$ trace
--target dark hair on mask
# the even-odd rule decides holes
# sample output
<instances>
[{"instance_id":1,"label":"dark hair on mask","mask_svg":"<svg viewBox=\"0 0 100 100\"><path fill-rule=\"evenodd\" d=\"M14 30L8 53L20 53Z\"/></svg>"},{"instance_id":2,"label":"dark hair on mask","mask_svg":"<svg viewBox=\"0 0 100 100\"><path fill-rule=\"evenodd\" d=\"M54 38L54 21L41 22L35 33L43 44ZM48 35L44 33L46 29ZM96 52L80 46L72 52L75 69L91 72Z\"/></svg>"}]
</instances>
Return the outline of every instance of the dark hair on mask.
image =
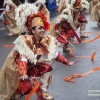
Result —
<instances>
[{"instance_id":1,"label":"dark hair on mask","mask_svg":"<svg viewBox=\"0 0 100 100\"><path fill-rule=\"evenodd\" d=\"M35 30L36 28L36 26L35 26L31 28L29 28L29 32L28 33L29 35L33 35L32 30Z\"/></svg>"}]
</instances>

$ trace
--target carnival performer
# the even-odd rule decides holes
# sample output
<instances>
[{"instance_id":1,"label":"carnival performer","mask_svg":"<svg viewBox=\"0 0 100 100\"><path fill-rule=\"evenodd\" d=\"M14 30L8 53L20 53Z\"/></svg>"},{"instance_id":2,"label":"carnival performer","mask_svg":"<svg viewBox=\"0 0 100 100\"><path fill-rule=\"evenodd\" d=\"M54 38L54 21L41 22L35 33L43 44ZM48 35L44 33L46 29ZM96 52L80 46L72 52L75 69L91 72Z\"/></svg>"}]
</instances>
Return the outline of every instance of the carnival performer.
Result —
<instances>
[{"instance_id":1,"label":"carnival performer","mask_svg":"<svg viewBox=\"0 0 100 100\"><path fill-rule=\"evenodd\" d=\"M4 0L4 5L6 9L3 13L5 18L4 23L10 32L9 34L6 34L10 36L13 35L17 35L21 34L21 29L20 31L16 25L15 18L15 10L17 7L18 6L22 3L19 2L19 0Z\"/></svg>"},{"instance_id":2,"label":"carnival performer","mask_svg":"<svg viewBox=\"0 0 100 100\"><path fill-rule=\"evenodd\" d=\"M92 12L93 7L98 3L100 2L99 0L91 0L89 3L90 7L89 5L89 11Z\"/></svg>"},{"instance_id":3,"label":"carnival performer","mask_svg":"<svg viewBox=\"0 0 100 100\"><path fill-rule=\"evenodd\" d=\"M56 12L57 10L58 14L61 14L63 10L69 7L70 5L70 1L68 0L61 0L58 2L58 6ZM62 7L62 5L63 5L63 6Z\"/></svg>"},{"instance_id":4,"label":"carnival performer","mask_svg":"<svg viewBox=\"0 0 100 100\"><path fill-rule=\"evenodd\" d=\"M87 22L88 22L85 16L84 17L84 12L89 9L89 5L88 1L84 0L71 0L71 4L73 7L73 27L76 31L80 26L80 37L83 38L88 38L88 35L85 34L85 30Z\"/></svg>"},{"instance_id":5,"label":"carnival performer","mask_svg":"<svg viewBox=\"0 0 100 100\"><path fill-rule=\"evenodd\" d=\"M100 26L100 2L96 4L93 8L91 12L90 19L90 21L97 22L97 25Z\"/></svg>"},{"instance_id":6,"label":"carnival performer","mask_svg":"<svg viewBox=\"0 0 100 100\"><path fill-rule=\"evenodd\" d=\"M37 0L35 3L38 8L38 10L43 12L47 18L47 20L50 24L50 13L45 4L46 2L46 0Z\"/></svg>"},{"instance_id":7,"label":"carnival performer","mask_svg":"<svg viewBox=\"0 0 100 100\"><path fill-rule=\"evenodd\" d=\"M59 42L63 44L63 51L66 51L64 52L69 51L68 45L71 38L72 37L74 37L75 36L80 44L81 41L77 34L73 28L72 26L73 22L73 18L71 12L72 11L68 8L67 8L63 10L62 14L57 17L53 22L51 25L51 33L50 34L55 37L56 37L56 38Z\"/></svg>"},{"instance_id":8,"label":"carnival performer","mask_svg":"<svg viewBox=\"0 0 100 100\"><path fill-rule=\"evenodd\" d=\"M55 60L64 64L71 66L75 64L75 62L71 62L63 57L60 53L56 52L56 48L54 40L54 37L45 33L45 30L48 30L50 26L49 25L45 16L42 12L38 12L36 6L32 5L31 7L30 5L25 7L27 8L23 10L23 9L19 12L19 18L16 18L16 22L20 20L23 20L21 21L20 22L20 26L22 25L21 29L22 28L24 28L26 24L26 26L28 29L29 30L27 35L20 35L14 42L15 46L14 47L8 56L1 70L0 71L0 100L14 99L20 95L24 95L27 93L28 95L31 85L31 84L29 85L30 81L27 86L27 84L24 84L29 81L29 79L35 78L39 78L39 80L42 84L41 85L41 90L44 100L53 100L53 97L48 94L47 89L49 85L49 81L51 74L50 72L53 70L51 66L51 65L53 62ZM17 7L17 9L16 12L19 11ZM30 9L30 13L29 11L28 9ZM20 83L22 83L21 85L20 87ZM18 15L15 16L18 17ZM26 10L28 11L25 11Z\"/></svg>"},{"instance_id":9,"label":"carnival performer","mask_svg":"<svg viewBox=\"0 0 100 100\"><path fill-rule=\"evenodd\" d=\"M57 11L60 15L62 12L66 7L66 1L68 0L60 0L58 3ZM63 5L63 6L62 7L62 5Z\"/></svg>"}]
</instances>

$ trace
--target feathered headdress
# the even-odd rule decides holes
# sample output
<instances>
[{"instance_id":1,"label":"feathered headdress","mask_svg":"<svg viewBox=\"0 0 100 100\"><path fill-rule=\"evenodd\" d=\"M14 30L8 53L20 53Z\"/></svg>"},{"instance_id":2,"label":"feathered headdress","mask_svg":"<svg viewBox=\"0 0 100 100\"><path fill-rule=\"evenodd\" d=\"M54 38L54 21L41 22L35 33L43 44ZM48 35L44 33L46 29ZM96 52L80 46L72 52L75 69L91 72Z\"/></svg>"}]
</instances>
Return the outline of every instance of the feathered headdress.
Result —
<instances>
[{"instance_id":1,"label":"feathered headdress","mask_svg":"<svg viewBox=\"0 0 100 100\"><path fill-rule=\"evenodd\" d=\"M26 26L28 29L32 28L32 20L36 17L41 17L41 18L43 21L44 27L46 30L49 29L49 22L48 24L47 19L43 13L38 11L37 7L35 5L27 3L21 5L20 4L16 10L15 9L16 14L15 15L16 25L23 31L24 31Z\"/></svg>"},{"instance_id":2,"label":"feathered headdress","mask_svg":"<svg viewBox=\"0 0 100 100\"><path fill-rule=\"evenodd\" d=\"M32 14L36 14L38 11L37 7L35 5L28 3L24 3L26 4L22 4L17 7L19 8L16 8L15 13L15 15L16 25L23 31L25 27L25 25L27 21L27 17Z\"/></svg>"},{"instance_id":3,"label":"feathered headdress","mask_svg":"<svg viewBox=\"0 0 100 100\"><path fill-rule=\"evenodd\" d=\"M81 0L82 8L84 8L88 10L89 10L89 2L86 0Z\"/></svg>"},{"instance_id":4,"label":"feathered headdress","mask_svg":"<svg viewBox=\"0 0 100 100\"><path fill-rule=\"evenodd\" d=\"M73 22L73 20L71 10L68 8L67 8L63 10L61 15L60 16L60 17L66 19L71 25Z\"/></svg>"},{"instance_id":5,"label":"feathered headdress","mask_svg":"<svg viewBox=\"0 0 100 100\"><path fill-rule=\"evenodd\" d=\"M45 14L40 11L39 10L37 14L32 14L28 17L27 21L26 26L30 28L32 27L32 22L34 19L34 24L33 22L34 26L37 25L35 26L39 25L43 26L45 30L49 30L50 29L50 25L47 21L47 19L45 15L43 15ZM41 19L42 19L42 20L41 21Z\"/></svg>"},{"instance_id":6,"label":"feathered headdress","mask_svg":"<svg viewBox=\"0 0 100 100\"><path fill-rule=\"evenodd\" d=\"M4 0L3 6L4 4L4 7L7 3L11 5L16 5L11 1L13 0Z\"/></svg>"},{"instance_id":7,"label":"feathered headdress","mask_svg":"<svg viewBox=\"0 0 100 100\"><path fill-rule=\"evenodd\" d=\"M46 0L38 0L34 3L36 4L41 3L44 5L46 2Z\"/></svg>"}]
</instances>

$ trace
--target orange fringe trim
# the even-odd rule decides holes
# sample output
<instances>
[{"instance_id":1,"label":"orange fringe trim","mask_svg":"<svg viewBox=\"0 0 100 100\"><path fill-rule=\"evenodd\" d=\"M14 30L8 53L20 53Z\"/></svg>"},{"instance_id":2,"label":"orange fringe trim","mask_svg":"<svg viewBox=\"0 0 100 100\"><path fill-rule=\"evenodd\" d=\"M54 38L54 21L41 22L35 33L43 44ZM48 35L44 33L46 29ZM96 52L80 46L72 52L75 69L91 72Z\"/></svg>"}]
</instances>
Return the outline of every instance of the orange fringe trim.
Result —
<instances>
[{"instance_id":1,"label":"orange fringe trim","mask_svg":"<svg viewBox=\"0 0 100 100\"><path fill-rule=\"evenodd\" d=\"M85 32L85 34L99 34L100 32Z\"/></svg>"},{"instance_id":2,"label":"orange fringe trim","mask_svg":"<svg viewBox=\"0 0 100 100\"><path fill-rule=\"evenodd\" d=\"M8 48L9 47L13 47L15 45L13 44L6 44L2 46Z\"/></svg>"},{"instance_id":3,"label":"orange fringe trim","mask_svg":"<svg viewBox=\"0 0 100 100\"><path fill-rule=\"evenodd\" d=\"M96 53L96 51L90 56L77 56L73 55L73 53L74 49L70 49L70 55L71 57L82 58L90 58L92 62L93 61L94 61Z\"/></svg>"},{"instance_id":4,"label":"orange fringe trim","mask_svg":"<svg viewBox=\"0 0 100 100\"><path fill-rule=\"evenodd\" d=\"M30 100L30 99L32 96L40 86L42 84L40 82L36 83L36 84L29 94L28 94L24 100Z\"/></svg>"},{"instance_id":5,"label":"orange fringe trim","mask_svg":"<svg viewBox=\"0 0 100 100\"><path fill-rule=\"evenodd\" d=\"M75 79L74 81L73 78L77 78L82 77L86 75L94 72L100 70L100 67L97 67L93 69L88 72L81 74L73 74L69 77L65 76L64 79L65 81L75 83Z\"/></svg>"}]
</instances>

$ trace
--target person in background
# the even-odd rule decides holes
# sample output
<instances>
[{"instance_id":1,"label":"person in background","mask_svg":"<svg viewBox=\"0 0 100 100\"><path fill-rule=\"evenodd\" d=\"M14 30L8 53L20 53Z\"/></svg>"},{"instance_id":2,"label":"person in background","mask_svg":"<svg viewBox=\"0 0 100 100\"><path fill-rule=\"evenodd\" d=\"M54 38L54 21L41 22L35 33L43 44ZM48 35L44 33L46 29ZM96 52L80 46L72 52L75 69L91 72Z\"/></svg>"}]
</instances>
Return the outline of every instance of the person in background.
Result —
<instances>
[{"instance_id":1,"label":"person in background","mask_svg":"<svg viewBox=\"0 0 100 100\"><path fill-rule=\"evenodd\" d=\"M73 27L76 31L79 27L80 29L80 37L83 38L88 38L88 35L85 34L85 30L87 22L88 22L85 16L84 17L84 12L89 9L89 5L88 1L84 0L71 0L71 4L73 8Z\"/></svg>"},{"instance_id":2,"label":"person in background","mask_svg":"<svg viewBox=\"0 0 100 100\"><path fill-rule=\"evenodd\" d=\"M21 34L21 32L17 26L15 20L15 10L17 7L18 6L22 3L19 2L19 0L4 0L4 7L7 9L3 12L4 18L5 18L4 23L8 29L10 33L6 35L12 36L13 35L17 35Z\"/></svg>"},{"instance_id":3,"label":"person in background","mask_svg":"<svg viewBox=\"0 0 100 100\"><path fill-rule=\"evenodd\" d=\"M38 11L42 11L45 15L47 18L47 20L50 24L50 13L45 4L46 2L46 0L37 0L35 3L38 8Z\"/></svg>"},{"instance_id":4,"label":"person in background","mask_svg":"<svg viewBox=\"0 0 100 100\"><path fill-rule=\"evenodd\" d=\"M67 0L59 0L58 4L57 2L57 7L56 12L57 10L58 14L61 14L62 12L67 6L66 4ZM63 6L62 7L62 5L63 5Z\"/></svg>"},{"instance_id":5,"label":"person in background","mask_svg":"<svg viewBox=\"0 0 100 100\"><path fill-rule=\"evenodd\" d=\"M63 10L61 14L57 17L56 18L52 23L51 26L51 30L50 34L55 37L56 37L57 40L62 44L63 44L63 51L66 52L70 51L69 47L68 46L70 42L71 38L76 37L79 43L81 43L81 41L77 34L73 28L72 26L73 24L73 17L71 13L71 10L68 8L67 8Z\"/></svg>"},{"instance_id":6,"label":"person in background","mask_svg":"<svg viewBox=\"0 0 100 100\"><path fill-rule=\"evenodd\" d=\"M100 26L100 2L98 2L92 9L90 17L90 21L97 22L97 25Z\"/></svg>"},{"instance_id":7,"label":"person in background","mask_svg":"<svg viewBox=\"0 0 100 100\"><path fill-rule=\"evenodd\" d=\"M89 2L90 5L89 10L91 14L93 8L96 4L100 2L99 0L92 0Z\"/></svg>"}]
</instances>

